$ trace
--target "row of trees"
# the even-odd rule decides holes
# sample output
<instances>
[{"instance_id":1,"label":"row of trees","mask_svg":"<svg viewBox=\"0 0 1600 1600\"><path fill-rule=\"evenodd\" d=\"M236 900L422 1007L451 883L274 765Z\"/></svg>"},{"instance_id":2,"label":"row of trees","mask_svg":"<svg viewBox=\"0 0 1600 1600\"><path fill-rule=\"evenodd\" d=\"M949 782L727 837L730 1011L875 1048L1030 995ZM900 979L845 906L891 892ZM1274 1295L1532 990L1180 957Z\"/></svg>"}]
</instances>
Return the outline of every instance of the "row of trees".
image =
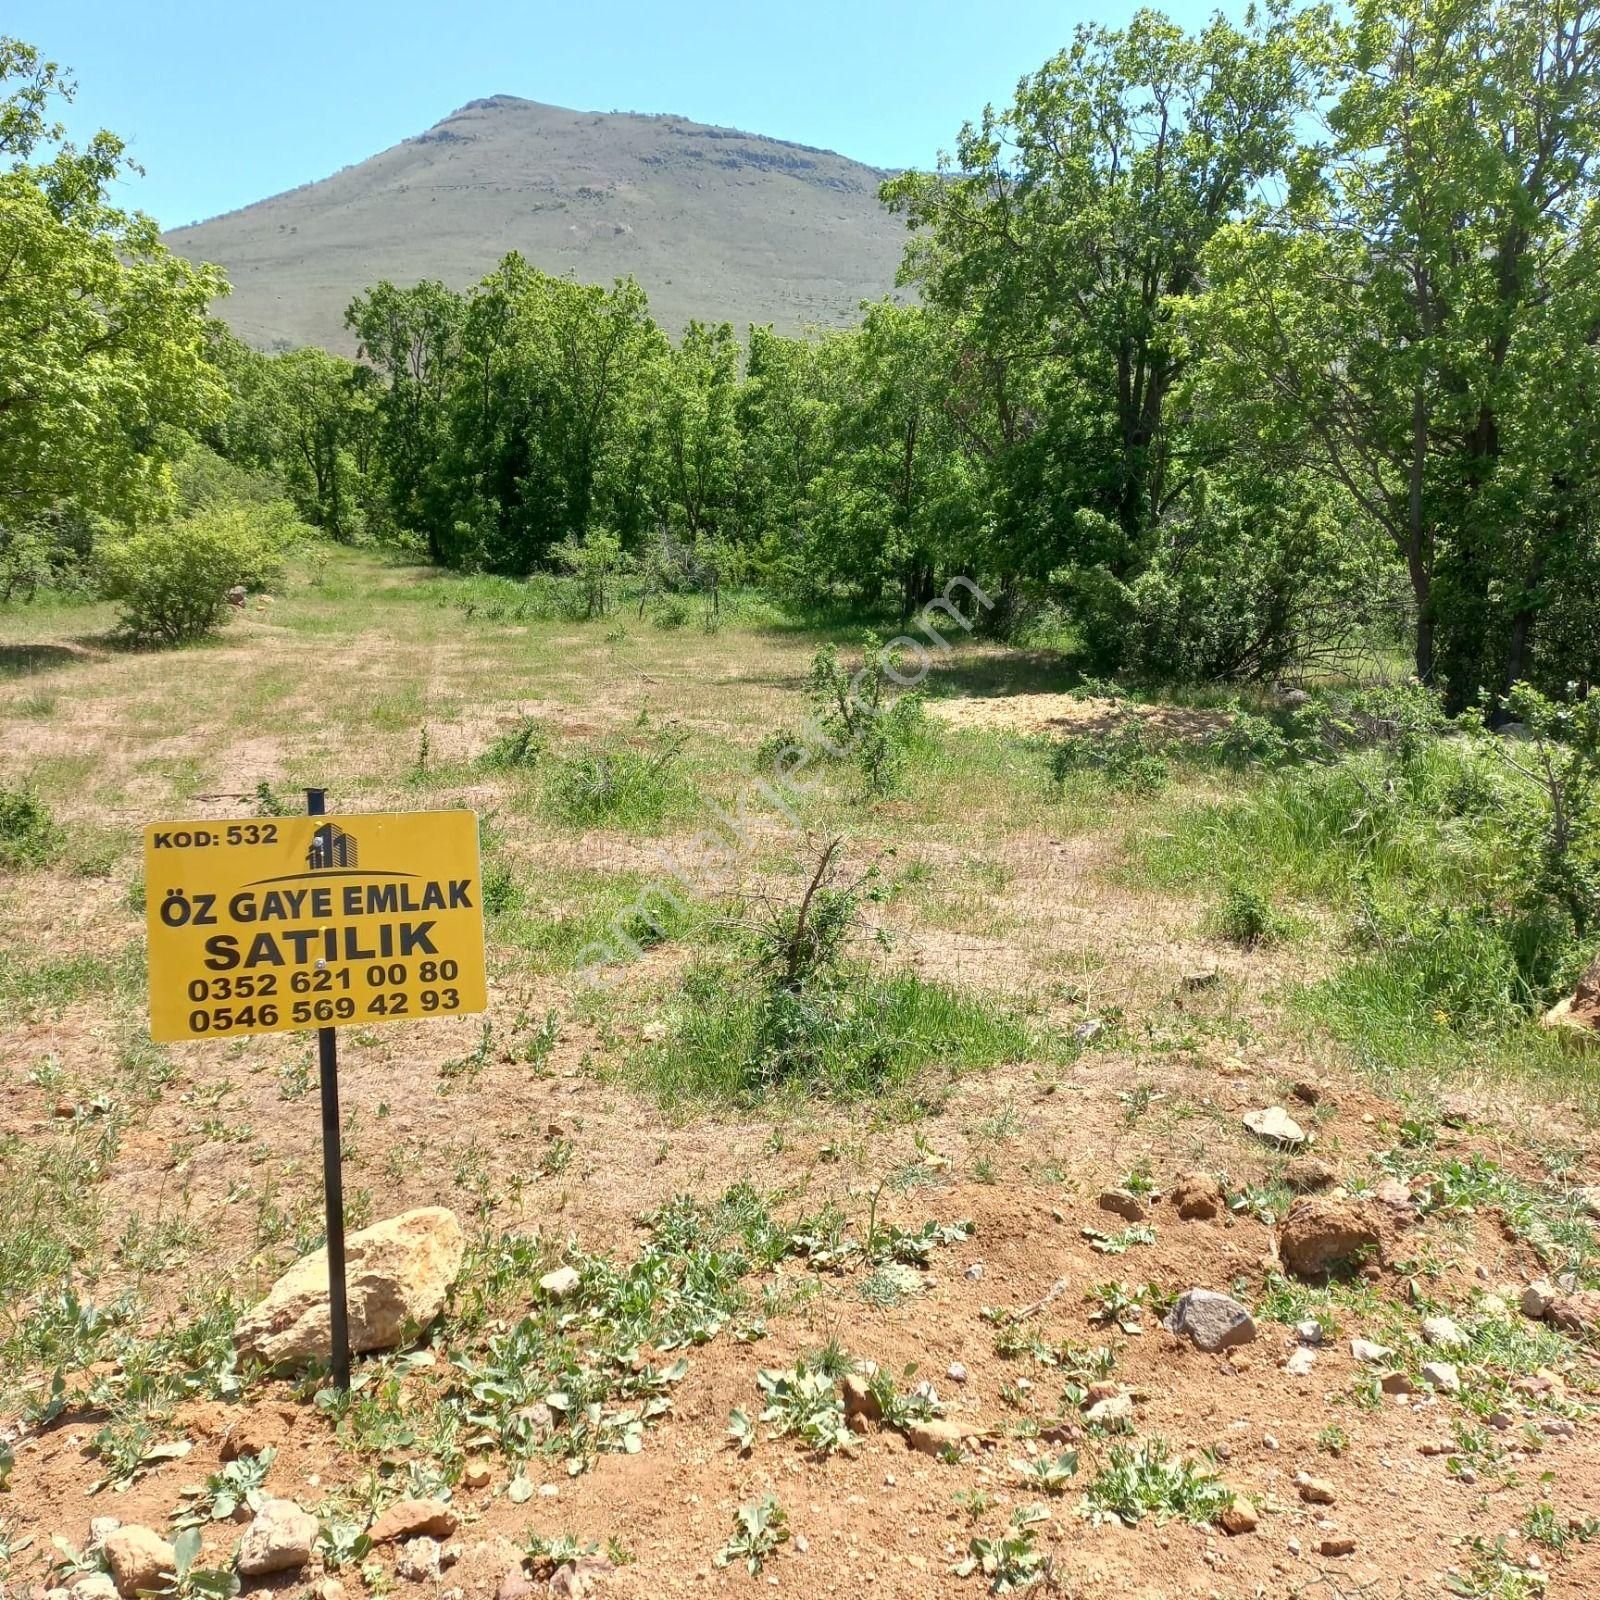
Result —
<instances>
[{"instance_id":1,"label":"row of trees","mask_svg":"<svg viewBox=\"0 0 1600 1600\"><path fill-rule=\"evenodd\" d=\"M685 573L745 568L787 588L918 603L958 573L1005 597L1003 621L1043 604L1065 613L1097 667L1190 678L1268 677L1378 634L1414 643L1416 673L1463 701L1523 678L1556 689L1600 666L1600 416L1599 0L1373 0L1296 10L1280 1L1190 33L1149 11L1120 31L1092 26L962 134L940 170L891 180L883 197L911 229L903 277L916 303L871 305L854 330L801 339L696 324L669 341L631 280L606 291L548 277L513 255L471 291L379 283L349 307L358 362L307 349L268 359L201 322L218 277L166 255L146 222L108 209L103 195L122 158L114 139L36 160L58 75L13 44L0 65L17 87L0 112L4 178L0 275L0 540L88 514L137 520L160 495L164 462L191 437L237 465L277 475L305 518L336 538L411 537L441 563L523 574L586 545L670 543Z\"/></svg>"}]
</instances>

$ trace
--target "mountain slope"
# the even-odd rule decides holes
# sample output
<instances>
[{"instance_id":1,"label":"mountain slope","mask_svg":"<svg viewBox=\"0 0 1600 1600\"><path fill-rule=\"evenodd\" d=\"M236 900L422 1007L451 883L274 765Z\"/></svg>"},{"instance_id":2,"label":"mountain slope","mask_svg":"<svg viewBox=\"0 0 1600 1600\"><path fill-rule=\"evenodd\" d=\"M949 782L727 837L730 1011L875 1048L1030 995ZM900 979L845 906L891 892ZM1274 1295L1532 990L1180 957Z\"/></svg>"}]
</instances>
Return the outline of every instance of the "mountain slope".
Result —
<instances>
[{"instance_id":1,"label":"mountain slope","mask_svg":"<svg viewBox=\"0 0 1600 1600\"><path fill-rule=\"evenodd\" d=\"M905 234L875 198L883 173L828 152L666 116L580 113L504 95L468 104L424 133L326 179L165 236L176 252L225 266L234 292L217 308L242 338L263 349L314 343L349 353L354 345L341 324L351 296L384 277L403 284L436 277L457 288L478 280L514 248L543 270L602 285L630 272L643 284L657 319L676 333L688 319L772 322L784 330L852 321L860 300L890 293Z\"/></svg>"}]
</instances>

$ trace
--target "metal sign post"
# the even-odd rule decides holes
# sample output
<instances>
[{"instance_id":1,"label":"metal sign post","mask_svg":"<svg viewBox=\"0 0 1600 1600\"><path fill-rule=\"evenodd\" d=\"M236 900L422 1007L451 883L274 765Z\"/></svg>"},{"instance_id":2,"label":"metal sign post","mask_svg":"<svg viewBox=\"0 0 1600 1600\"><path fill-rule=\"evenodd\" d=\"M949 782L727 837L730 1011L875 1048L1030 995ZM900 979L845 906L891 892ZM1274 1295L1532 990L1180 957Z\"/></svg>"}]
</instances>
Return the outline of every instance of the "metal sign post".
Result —
<instances>
[{"instance_id":1,"label":"metal sign post","mask_svg":"<svg viewBox=\"0 0 1600 1600\"><path fill-rule=\"evenodd\" d=\"M347 1392L350 1384L350 1355L348 1325L344 1214L343 1210L341 1129L337 1073L337 1029L331 1025L318 1028L318 1038L326 1228L326 1247L329 1273L330 1367L335 1387ZM319 788L306 789L307 816L323 816L326 811L326 790Z\"/></svg>"}]
</instances>

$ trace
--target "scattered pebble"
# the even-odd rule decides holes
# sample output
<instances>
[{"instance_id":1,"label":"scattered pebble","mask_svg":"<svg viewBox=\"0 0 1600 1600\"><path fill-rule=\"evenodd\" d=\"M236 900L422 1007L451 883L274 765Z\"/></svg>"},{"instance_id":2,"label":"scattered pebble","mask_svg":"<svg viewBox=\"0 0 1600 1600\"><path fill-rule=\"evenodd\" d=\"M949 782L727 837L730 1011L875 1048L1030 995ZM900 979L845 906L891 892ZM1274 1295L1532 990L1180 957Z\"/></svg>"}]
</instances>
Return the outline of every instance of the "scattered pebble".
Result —
<instances>
[{"instance_id":1,"label":"scattered pebble","mask_svg":"<svg viewBox=\"0 0 1600 1600\"><path fill-rule=\"evenodd\" d=\"M1331 1505L1336 1502L1336 1493L1333 1485L1327 1480L1314 1477L1304 1472L1300 1472L1295 1475L1294 1482L1302 1501L1308 1504Z\"/></svg>"},{"instance_id":2,"label":"scattered pebble","mask_svg":"<svg viewBox=\"0 0 1600 1600\"><path fill-rule=\"evenodd\" d=\"M1435 1316L1423 1320L1421 1332L1424 1342L1435 1348L1447 1349L1460 1348L1470 1343L1466 1334L1449 1316Z\"/></svg>"},{"instance_id":3,"label":"scattered pebble","mask_svg":"<svg viewBox=\"0 0 1600 1600\"><path fill-rule=\"evenodd\" d=\"M1457 1368L1453 1364L1445 1362L1431 1362L1424 1365L1421 1370L1422 1379L1439 1392L1454 1395L1461 1392L1461 1382Z\"/></svg>"}]
</instances>

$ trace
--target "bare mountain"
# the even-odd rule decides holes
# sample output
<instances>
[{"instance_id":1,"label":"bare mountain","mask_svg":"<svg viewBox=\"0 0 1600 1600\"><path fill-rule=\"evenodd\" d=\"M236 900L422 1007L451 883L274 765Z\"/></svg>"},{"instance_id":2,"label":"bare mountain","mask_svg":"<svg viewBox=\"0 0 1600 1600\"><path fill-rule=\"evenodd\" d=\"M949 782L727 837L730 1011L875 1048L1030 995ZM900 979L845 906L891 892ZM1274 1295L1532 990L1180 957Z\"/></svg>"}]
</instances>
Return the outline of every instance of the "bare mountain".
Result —
<instances>
[{"instance_id":1,"label":"bare mountain","mask_svg":"<svg viewBox=\"0 0 1600 1600\"><path fill-rule=\"evenodd\" d=\"M471 102L430 129L336 175L165 236L175 252L223 265L234 291L218 308L241 337L265 350L312 343L349 353L354 349L342 321L350 297L384 277L404 284L431 277L461 288L479 279L512 249L543 270L602 285L630 273L646 288L656 318L675 333L690 319L774 324L787 331L851 321L861 300L890 292L905 234L875 197L885 173L822 150L665 116L582 113L504 95Z\"/></svg>"}]
</instances>

